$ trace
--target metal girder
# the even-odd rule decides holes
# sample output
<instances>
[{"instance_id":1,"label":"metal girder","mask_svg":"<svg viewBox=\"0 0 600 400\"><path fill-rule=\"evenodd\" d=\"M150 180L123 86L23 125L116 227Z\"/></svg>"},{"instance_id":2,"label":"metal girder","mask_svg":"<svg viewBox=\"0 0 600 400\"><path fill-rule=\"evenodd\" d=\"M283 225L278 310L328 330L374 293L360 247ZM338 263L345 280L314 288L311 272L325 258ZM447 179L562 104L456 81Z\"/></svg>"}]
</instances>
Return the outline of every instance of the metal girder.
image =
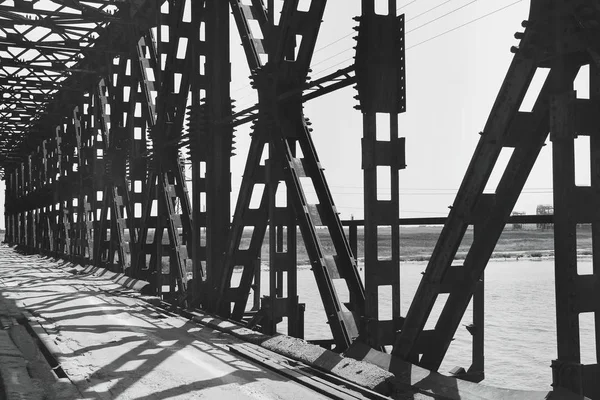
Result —
<instances>
[{"instance_id":1,"label":"metal girder","mask_svg":"<svg viewBox=\"0 0 600 400\"><path fill-rule=\"evenodd\" d=\"M155 293L161 295L163 283L162 261L164 244L163 235L166 228L168 238L169 278L170 294L180 304L188 303L187 276L187 261L193 253L189 242L192 236L191 208L178 148L183 132L183 125L186 112L186 103L192 81L199 79L191 70L192 53L199 48L195 43L200 40L199 32L188 29L188 24L183 22L184 2L170 1L168 19L166 25L169 30L169 40L163 42L158 28L158 44L155 45L151 34L147 34L137 45L137 63L140 73L145 115L152 142L152 169L148 174L146 184L147 190L143 204L140 237L134 269L139 273L145 270L152 282ZM150 228L154 228L154 243L155 251L150 251L146 243ZM203 7L194 8L191 20L199 23L202 17ZM179 44L183 38L187 39L185 50L186 57L182 59L178 58ZM157 209L156 216L152 216L152 204L156 199ZM175 87L175 75L180 76L179 87ZM166 61L164 68L159 64L164 55ZM146 260L147 253L151 254L149 266ZM164 25L159 17L159 25ZM151 70L154 77L149 76Z\"/></svg>"},{"instance_id":2,"label":"metal girder","mask_svg":"<svg viewBox=\"0 0 600 400\"><path fill-rule=\"evenodd\" d=\"M310 80L300 88L289 91L278 96L278 101L282 101L298 94L302 92L302 101L305 102L348 86L352 85L356 83L355 69L354 65L352 65L313 81ZM256 120L259 115L259 105L257 104L237 112L230 117L219 121L220 125L229 123L235 127Z\"/></svg>"},{"instance_id":3,"label":"metal girder","mask_svg":"<svg viewBox=\"0 0 600 400\"><path fill-rule=\"evenodd\" d=\"M396 0L389 1L389 15L376 15L374 1L362 1L362 16L355 19L359 20L355 64L359 106L363 116L362 165L364 181L365 245L365 311L361 339L372 347L382 349L387 345L393 344L396 332L402 327L400 304L400 235L399 226L393 222L399 220L399 170L405 168L405 140L399 136L398 115L406 110L405 91L404 50L404 16L396 16ZM386 168L389 172L391 192L390 199L380 200L377 188L381 181L378 177L378 168ZM388 229L390 236L391 259L383 259L379 253L381 237L386 234ZM379 311L380 300L385 296L392 302L392 314L381 318ZM389 125L390 138L382 140L377 140L377 131L384 128L378 124ZM377 113L387 114L385 119L377 119Z\"/></svg>"},{"instance_id":4,"label":"metal girder","mask_svg":"<svg viewBox=\"0 0 600 400\"><path fill-rule=\"evenodd\" d=\"M147 18L155 11L154 2L143 0L132 0L127 2L97 1L98 7L75 1L63 2L53 11L34 8L32 2L18 1L9 9L6 5L1 7L3 37L0 41L0 92L9 89L25 94L32 88L61 89L39 107L35 116L26 122L22 121L14 125L11 136L7 136L4 129L0 132L0 139L12 145L8 155L11 159L23 157L35 149L40 140L51 136L46 128L56 124L54 113L67 115L75 104L78 97L95 83L97 74L102 75L101 69L105 67L107 55L121 54L127 45L127 40L121 40L125 28L131 25L148 26ZM34 144L25 138L30 131L45 132ZM0 110L0 119L4 116L5 110ZM0 170L4 167L0 159Z\"/></svg>"},{"instance_id":5,"label":"metal girder","mask_svg":"<svg viewBox=\"0 0 600 400\"><path fill-rule=\"evenodd\" d=\"M202 48L199 31L190 29L192 23L202 23L204 7L195 2L192 22L183 22L183 2L170 2L169 14L160 18L170 31L170 40L154 45L150 30L149 16L156 8L147 6L142 14L138 11L143 2L131 1L121 13L133 23L109 26L96 43L101 49L117 37L116 45L109 53L89 52L80 65L93 66L103 81L46 74L45 78L29 77L20 82L14 71L0 82L6 84L7 115L18 116L35 100L38 107L46 106L46 112L30 126L15 125L14 143L2 143L9 159L11 150L22 151L20 134L30 132L25 144L34 150L14 172L16 188L7 188L8 192L15 192L8 210L9 237L33 251L44 251L79 262L90 262L130 274L137 272L143 275L147 262L145 254L149 252L154 273L150 276L158 292L162 290L162 270L163 230L167 229L169 243L164 245L173 267L167 275L172 291L181 302L186 300L187 256L191 233L191 211L178 148L182 138L186 101L192 82L195 89L205 89L205 80L191 69L193 57L198 59ZM149 228L155 230L154 249L149 249L146 239ZM180 39L188 39L185 57L179 57ZM157 200L159 215L151 215L152 203ZM166 67L158 68L160 57L166 57ZM74 40L64 40L65 45L72 47ZM176 75L182 76L177 88L175 81ZM55 41L43 42L51 47L56 45ZM54 103L42 97L52 95ZM11 108L13 100L21 109ZM150 80L146 74L153 74L156 81ZM129 259L135 268L128 270ZM143 259L136 255L139 248ZM112 262L118 253L118 263ZM67 6L76 4L63 2Z\"/></svg>"},{"instance_id":6,"label":"metal girder","mask_svg":"<svg viewBox=\"0 0 600 400\"><path fill-rule=\"evenodd\" d=\"M202 304L211 304L219 295L217 291L222 273L222 268L230 226L231 216L230 204L231 178L230 158L233 156L234 134L232 125L222 125L215 122L232 115L232 102L230 96L230 86L231 76L229 39L230 35L229 6L227 1L207 0L205 13L206 41L204 51L206 55L205 76L197 75L197 83L191 95L198 100L200 96L198 89L205 87L206 98L202 104L201 126L194 132L190 128L190 140L194 143L189 147L192 160L192 183L194 187L194 204L192 208L199 214L203 212L206 229L204 254L205 260L204 276L200 277L202 270L202 258L194 259L194 270L198 280L197 291ZM201 244L198 240L202 224L200 219L195 226L194 253L201 255ZM206 192L206 212L201 209L200 191ZM205 177L200 176L200 163L203 159L205 164ZM199 102L195 101L192 107L199 107ZM200 287L200 279L204 279L204 283Z\"/></svg>"},{"instance_id":7,"label":"metal girder","mask_svg":"<svg viewBox=\"0 0 600 400\"><path fill-rule=\"evenodd\" d=\"M582 39L590 33L577 22L577 18L599 19L598 13L584 14L584 2L554 1L551 8L542 1L533 0L525 32L517 35L521 41L505 79L441 234L394 346L393 354L434 370L439 367L496 244L550 130L554 153L556 266L558 343L559 358L554 364L555 384L583 394L597 394L598 386L584 376L585 367L579 367L578 326L571 323L580 311L570 306L573 302L569 295L577 292L562 286L571 286L568 276L572 274L576 249L573 245L575 224L580 221L573 214L573 205L579 195L573 184L572 167L572 141L583 116L573 113L570 101L573 81L582 65L593 62L589 49ZM550 72L531 112L520 112L519 108L535 72L538 67L550 67ZM494 194L482 194L502 148L513 148L513 153ZM467 227L473 223L479 230L461 266L453 266L453 260ZM425 331L424 326L440 293L449 295L433 331Z\"/></svg>"},{"instance_id":8,"label":"metal girder","mask_svg":"<svg viewBox=\"0 0 600 400\"><path fill-rule=\"evenodd\" d=\"M110 83L111 79L102 79L95 88L94 97L96 108L96 119L103 145L104 178L100 187L102 191L102 197L101 210L94 247L94 262L96 266L102 266L117 272L123 272L131 266L131 260L136 258L136 248L129 243L136 243L136 233L132 218L125 218L124 213L128 216L133 215L128 187L125 177L126 173L127 148L128 143L127 128L120 117L126 112L122 91L118 87L112 88ZM121 58L119 62L117 80L125 80L127 59ZM119 258L119 263L115 267L114 260L115 252ZM124 237L126 228L129 234L129 238ZM134 92L130 89L130 96L129 103ZM107 114L109 105L111 114Z\"/></svg>"},{"instance_id":9,"label":"metal girder","mask_svg":"<svg viewBox=\"0 0 600 400\"><path fill-rule=\"evenodd\" d=\"M308 11L298 11L298 0L288 0L283 3L279 25L274 26L268 16L273 8L265 9L261 1L255 1L250 5L234 0L231 5L259 97L259 116L256 124L228 243L217 311L238 320L243 317L253 278L258 279L256 271L260 266L258 258L268 223L270 252L269 264L272 280L269 298L263 300L261 312L266 318L265 329L270 332L283 316L297 320L299 313L295 289L288 293L288 298L281 297L283 291L282 272L288 272L288 288L295 285L295 230L298 223L308 254L338 351L347 348L358 335L359 322L364 308L364 293L354 259L340 223L301 108L301 91L304 86L326 2L313 0ZM328 254L321 245L316 233L316 225L327 226L336 254ZM348 308L341 302L333 283L334 279L343 279L350 293ZM307 178L313 186L318 197L319 204L307 204L302 180ZM259 210L249 208L252 192L258 184L265 184ZM288 204L282 208L274 206L275 194L281 182L285 183ZM245 227L253 227L250 249L240 251L240 239ZM243 267L241 284L234 290L231 286L231 277L235 266ZM258 22L264 39L255 38L249 27L251 19ZM284 225L288 228L287 251L282 251L283 237L279 233ZM267 146L269 150L269 157L264 167L259 164L262 153ZM281 101L278 96L291 91L295 93ZM300 45L295 42L296 34L303 36ZM295 156L301 150L303 157Z\"/></svg>"}]
</instances>

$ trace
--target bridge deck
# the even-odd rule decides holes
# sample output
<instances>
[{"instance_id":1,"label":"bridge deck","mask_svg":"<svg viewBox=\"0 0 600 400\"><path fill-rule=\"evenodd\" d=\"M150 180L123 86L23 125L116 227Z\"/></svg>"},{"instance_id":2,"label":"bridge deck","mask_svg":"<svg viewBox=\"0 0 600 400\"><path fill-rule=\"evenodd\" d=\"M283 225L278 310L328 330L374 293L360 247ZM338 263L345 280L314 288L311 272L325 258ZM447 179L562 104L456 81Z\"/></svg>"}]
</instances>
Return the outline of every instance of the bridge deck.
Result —
<instances>
[{"instance_id":1,"label":"bridge deck","mask_svg":"<svg viewBox=\"0 0 600 400\"><path fill-rule=\"evenodd\" d=\"M229 335L193 324L180 317L169 315L134 297L131 292L110 281L84 275L75 275L57 267L59 263L36 256L22 255L3 245L0 249L0 313L4 322L11 316L18 320L19 310L41 325L46 332L50 349L79 393L70 392L63 386L71 386L67 379L53 385L58 398L71 399L167 399L183 398L238 399L302 399L325 398L310 389L288 380L273 372L259 367L229 351L226 346L242 342ZM22 385L11 389L28 399L45 398L39 395L52 389L50 383L37 381L39 389L25 381L30 378L17 373L24 363L17 360L13 370L0 370L2 377L12 376ZM0 336L0 357L14 355L6 336ZM18 333L13 339L24 339L24 333Z\"/></svg>"}]
</instances>

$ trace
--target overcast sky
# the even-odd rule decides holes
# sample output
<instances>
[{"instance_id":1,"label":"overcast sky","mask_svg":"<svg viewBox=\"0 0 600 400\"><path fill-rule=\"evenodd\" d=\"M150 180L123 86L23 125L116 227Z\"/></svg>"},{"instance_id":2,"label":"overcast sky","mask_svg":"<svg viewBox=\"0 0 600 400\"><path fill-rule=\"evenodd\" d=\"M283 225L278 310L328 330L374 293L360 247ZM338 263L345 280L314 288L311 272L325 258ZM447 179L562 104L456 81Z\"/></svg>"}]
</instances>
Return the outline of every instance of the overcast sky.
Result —
<instances>
[{"instance_id":1,"label":"overcast sky","mask_svg":"<svg viewBox=\"0 0 600 400\"><path fill-rule=\"evenodd\" d=\"M511 60L510 47L519 43L512 35L521 29L521 21L528 18L529 0L410 0L398 2L399 12L406 14L406 54L407 112L399 116L400 135L406 137L407 168L400 172L400 211L402 217L446 216L466 169ZM313 123L313 138L338 209L343 219L363 217L363 206L360 138L362 134L362 118L360 112L354 109L356 91L350 87L311 101L305 105L305 113ZM329 0L312 64L313 80L348 65L352 62L355 31L353 17L360 14L360 0ZM533 214L537 204L552 204L551 149L546 145L514 210ZM237 101L237 110L252 105L256 97L249 85L248 70L238 34L232 21L232 97ZM249 125L238 129L237 155L232 160L233 208L241 180L248 144ZM589 156L579 156L577 163L578 184L589 182ZM493 190L500 176L501 168L496 169L488 188ZM389 182L382 182L378 191L382 194L389 193ZM583 77L578 85L582 96L587 95ZM4 181L0 185L0 205L4 199ZM530 107L537 91L532 89L533 96L526 100ZM585 149L585 139L579 139L579 149Z\"/></svg>"}]
</instances>

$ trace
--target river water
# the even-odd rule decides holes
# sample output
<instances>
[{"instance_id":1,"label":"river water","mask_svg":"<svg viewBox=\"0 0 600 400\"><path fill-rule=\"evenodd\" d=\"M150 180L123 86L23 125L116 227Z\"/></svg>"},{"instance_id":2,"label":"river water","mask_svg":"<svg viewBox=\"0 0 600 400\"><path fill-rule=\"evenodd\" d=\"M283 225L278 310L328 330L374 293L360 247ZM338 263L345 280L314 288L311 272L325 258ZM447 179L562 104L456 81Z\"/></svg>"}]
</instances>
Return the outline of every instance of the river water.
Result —
<instances>
[{"instance_id":1,"label":"river water","mask_svg":"<svg viewBox=\"0 0 600 400\"><path fill-rule=\"evenodd\" d=\"M491 260L485 271L485 385L518 389L549 390L551 381L551 360L556 358L556 329L554 283L554 261L550 259ZM331 337L312 271L307 268L300 268L298 274L298 290L301 302L306 303L305 321L306 325L306 339L323 339ZM467 369L471 361L471 338L464 326L472 321L472 310L470 305L439 372L445 373L457 365ZM408 262L401 265L402 316L406 314L426 266L426 262ZM593 339L593 316L586 314L581 316L582 363L595 363L595 349ZM591 259L579 259L579 273L591 273ZM268 289L268 271L262 271L262 294L266 296ZM380 307L384 312L391 308L390 301L382 300ZM437 303L431 315L437 317L441 309ZM433 327L437 318L431 318L426 328ZM346 296L344 288L337 287L342 299ZM280 331L285 333L285 323L281 323Z\"/></svg>"}]
</instances>

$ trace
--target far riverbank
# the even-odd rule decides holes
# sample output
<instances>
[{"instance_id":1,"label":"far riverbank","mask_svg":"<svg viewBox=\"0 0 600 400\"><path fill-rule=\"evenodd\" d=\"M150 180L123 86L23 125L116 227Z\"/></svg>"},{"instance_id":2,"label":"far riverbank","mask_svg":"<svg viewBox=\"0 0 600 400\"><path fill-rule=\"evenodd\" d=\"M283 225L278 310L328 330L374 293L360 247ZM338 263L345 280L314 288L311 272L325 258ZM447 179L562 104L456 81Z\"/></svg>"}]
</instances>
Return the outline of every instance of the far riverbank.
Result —
<instances>
[{"instance_id":1,"label":"far riverbank","mask_svg":"<svg viewBox=\"0 0 600 400\"><path fill-rule=\"evenodd\" d=\"M538 228L533 225L524 225L519 229L508 225L500 237L492 255L492 259L542 259L554 257L554 236L552 228ZM400 227L400 255L401 261L409 262L428 261L432 253L443 226L420 226L416 227ZM583 225L577 228L577 250L579 256L590 256L592 252L592 241L591 226ZM381 257L386 258L391 257L391 235L389 230L380 230L378 245ZM457 252L455 259L460 260L465 258L470 245L473 239L473 229L469 227ZM308 256L299 232L298 233L298 265L309 263ZM320 242L327 252L333 253L333 246L325 230L318 230ZM358 229L358 252L357 257L361 262L364 258L364 230ZM268 262L268 248L265 241L262 251L262 265ZM242 240L243 244L250 241L250 235L245 233Z\"/></svg>"}]
</instances>

